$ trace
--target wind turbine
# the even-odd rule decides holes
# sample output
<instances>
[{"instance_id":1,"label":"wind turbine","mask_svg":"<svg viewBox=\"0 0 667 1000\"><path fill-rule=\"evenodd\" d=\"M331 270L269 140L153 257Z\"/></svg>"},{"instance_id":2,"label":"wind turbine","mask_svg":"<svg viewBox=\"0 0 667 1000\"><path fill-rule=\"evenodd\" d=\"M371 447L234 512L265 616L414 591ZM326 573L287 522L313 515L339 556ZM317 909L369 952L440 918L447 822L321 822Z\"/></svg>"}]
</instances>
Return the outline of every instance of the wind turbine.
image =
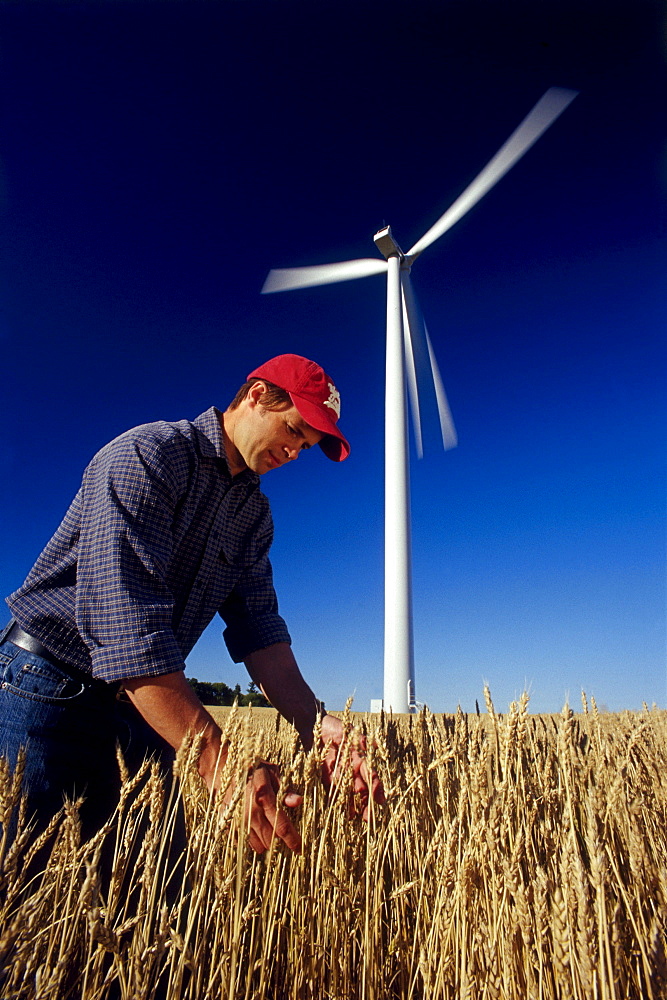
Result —
<instances>
[{"instance_id":1,"label":"wind turbine","mask_svg":"<svg viewBox=\"0 0 667 1000\"><path fill-rule=\"evenodd\" d=\"M274 269L269 272L261 293L282 291L338 282L387 272L387 310L385 416L385 601L384 710L396 712L407 712L415 707L412 614L406 372L413 415L413 422L418 456L422 456L422 442L418 384L431 381L436 397L444 449L456 446L457 438L432 346L424 323L418 311L410 282L410 269L418 256L449 229L485 195L542 135L576 96L576 91L554 87L547 91L481 172L428 231L404 254L387 226L376 234L373 240L384 259L361 259L314 266Z\"/></svg>"}]
</instances>

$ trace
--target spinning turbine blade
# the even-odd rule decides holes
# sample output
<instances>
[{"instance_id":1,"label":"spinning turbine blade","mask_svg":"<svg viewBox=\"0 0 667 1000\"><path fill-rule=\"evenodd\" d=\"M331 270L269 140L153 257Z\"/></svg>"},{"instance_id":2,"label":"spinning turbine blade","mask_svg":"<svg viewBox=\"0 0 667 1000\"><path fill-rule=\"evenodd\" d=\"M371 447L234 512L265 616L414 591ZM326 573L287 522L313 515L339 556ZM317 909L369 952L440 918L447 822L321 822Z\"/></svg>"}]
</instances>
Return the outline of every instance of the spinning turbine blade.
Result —
<instances>
[{"instance_id":1,"label":"spinning turbine blade","mask_svg":"<svg viewBox=\"0 0 667 1000\"><path fill-rule=\"evenodd\" d=\"M387 261L374 258L372 259L360 259L329 264L292 268L284 268L274 269L269 272L262 289L262 294L326 284L349 280L387 272Z\"/></svg>"},{"instance_id":2,"label":"spinning turbine blade","mask_svg":"<svg viewBox=\"0 0 667 1000\"><path fill-rule=\"evenodd\" d=\"M408 378L411 379L411 366L414 379L414 390L409 380L410 395L413 408L418 455L422 457L422 444L417 385L432 385L436 399L444 449L449 450L457 445L457 437L451 413L435 356L422 315L417 305L408 271L404 269L401 273L405 321L406 355Z\"/></svg>"},{"instance_id":3,"label":"spinning turbine blade","mask_svg":"<svg viewBox=\"0 0 667 1000\"><path fill-rule=\"evenodd\" d=\"M444 449L448 450L457 446L458 440L451 413L435 356L425 323L424 331L430 362L439 415Z\"/></svg>"},{"instance_id":4,"label":"spinning turbine blade","mask_svg":"<svg viewBox=\"0 0 667 1000\"><path fill-rule=\"evenodd\" d=\"M554 87L548 90L488 164L444 214L410 250L407 256L419 254L448 230L488 192L537 140L571 102L579 92L567 89Z\"/></svg>"},{"instance_id":5,"label":"spinning turbine blade","mask_svg":"<svg viewBox=\"0 0 667 1000\"><path fill-rule=\"evenodd\" d=\"M423 458L423 443L422 438L418 388L414 347L412 338L410 318L407 309L404 283L407 276L404 271L401 276L402 292L403 332L408 388L412 414L416 448L418 458Z\"/></svg>"}]
</instances>

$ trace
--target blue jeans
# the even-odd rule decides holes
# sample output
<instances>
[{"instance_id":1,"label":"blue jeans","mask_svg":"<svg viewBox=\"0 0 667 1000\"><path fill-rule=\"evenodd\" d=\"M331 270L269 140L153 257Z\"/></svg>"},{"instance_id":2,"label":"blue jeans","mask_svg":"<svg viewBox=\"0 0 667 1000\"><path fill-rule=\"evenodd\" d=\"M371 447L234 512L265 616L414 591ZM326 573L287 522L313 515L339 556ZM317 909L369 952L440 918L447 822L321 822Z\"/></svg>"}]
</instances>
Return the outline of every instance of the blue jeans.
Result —
<instances>
[{"instance_id":1,"label":"blue jeans","mask_svg":"<svg viewBox=\"0 0 667 1000\"><path fill-rule=\"evenodd\" d=\"M86 797L81 813L84 836L89 836L105 822L117 803L120 783L115 747L118 741L130 771L135 771L149 754L163 763L165 774L170 771L173 754L171 747L152 730L128 701L119 700L116 687L74 671L66 672L58 666L3 639L0 633L0 754L7 757L12 768L16 766L19 749L24 746L26 754L23 788L28 797L28 815L36 818L38 828L43 828L62 805L64 797Z\"/></svg>"}]
</instances>

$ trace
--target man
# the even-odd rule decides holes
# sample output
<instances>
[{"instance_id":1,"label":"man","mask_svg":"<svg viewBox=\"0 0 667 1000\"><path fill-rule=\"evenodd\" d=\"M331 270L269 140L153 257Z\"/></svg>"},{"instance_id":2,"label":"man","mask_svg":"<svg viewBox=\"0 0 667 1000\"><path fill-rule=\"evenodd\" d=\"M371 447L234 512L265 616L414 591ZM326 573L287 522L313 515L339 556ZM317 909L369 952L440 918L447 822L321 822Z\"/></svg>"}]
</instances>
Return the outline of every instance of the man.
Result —
<instances>
[{"instance_id":1,"label":"man","mask_svg":"<svg viewBox=\"0 0 667 1000\"><path fill-rule=\"evenodd\" d=\"M64 519L19 590L7 598L13 620L0 638L0 692L1 750L15 766L20 746L26 746L25 786L31 807L44 822L61 804L63 795L85 795L84 818L89 830L107 816L117 792L116 740L135 767L148 751L166 761L190 731L204 736L198 770L213 792L219 785L227 754L218 726L191 690L184 676L185 658L217 611L226 622L225 640L233 660L244 661L250 675L282 715L295 726L308 749L318 712L322 714L322 739L338 746L344 738L340 721L326 714L297 667L286 626L278 613L268 553L274 532L268 502L259 488L259 476L293 460L317 443L334 462L346 459L350 446L337 426L341 399L333 382L316 363L295 355L280 355L252 372L224 414L213 407L195 420L142 425L118 437L98 453L84 472L82 484ZM277 772L268 764L255 769L248 779L246 802L250 846L261 852L276 835L295 851L301 839L285 812L276 808ZM376 775L368 776L362 755L353 753L354 786L366 813L369 795L382 802L384 793ZM289 807L301 801L293 792L284 799ZM333 752L324 779L332 778Z\"/></svg>"}]
</instances>

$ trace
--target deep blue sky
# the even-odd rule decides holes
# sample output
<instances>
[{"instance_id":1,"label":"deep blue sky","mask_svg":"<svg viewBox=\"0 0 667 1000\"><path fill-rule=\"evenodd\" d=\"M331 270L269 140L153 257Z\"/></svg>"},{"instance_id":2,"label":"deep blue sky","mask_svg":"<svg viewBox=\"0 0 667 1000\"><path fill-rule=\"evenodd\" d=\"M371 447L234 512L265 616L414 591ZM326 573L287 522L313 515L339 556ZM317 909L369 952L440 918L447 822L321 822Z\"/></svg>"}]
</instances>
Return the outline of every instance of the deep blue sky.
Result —
<instances>
[{"instance_id":1,"label":"deep blue sky","mask_svg":"<svg viewBox=\"0 0 667 1000\"><path fill-rule=\"evenodd\" d=\"M355 691L359 710L382 693L384 284L382 277L260 298L259 292L268 269L375 255L371 235L387 221L405 249L413 244L480 170L549 85L573 87L581 94L508 176L415 264L412 277L437 352L459 436L459 448L445 455L427 427L425 459L412 462L417 697L436 711L472 710L486 680L501 711L529 685L533 711L558 711L568 695L576 709L582 687L611 710L665 702L665 191L665 8L659 3L633 3L365 2L51 2L27 1L0 5L0 116L3 392L2 594L18 586L78 487L82 469L97 448L129 426L154 419L193 417L214 403L223 409L250 368L285 350L312 356L331 372L342 394L342 426L352 442L352 457L339 467L316 450L263 480L277 522L273 559L278 594L303 671L331 708ZM245 672L229 660L214 622L189 660L190 675L246 684Z\"/></svg>"}]
</instances>

